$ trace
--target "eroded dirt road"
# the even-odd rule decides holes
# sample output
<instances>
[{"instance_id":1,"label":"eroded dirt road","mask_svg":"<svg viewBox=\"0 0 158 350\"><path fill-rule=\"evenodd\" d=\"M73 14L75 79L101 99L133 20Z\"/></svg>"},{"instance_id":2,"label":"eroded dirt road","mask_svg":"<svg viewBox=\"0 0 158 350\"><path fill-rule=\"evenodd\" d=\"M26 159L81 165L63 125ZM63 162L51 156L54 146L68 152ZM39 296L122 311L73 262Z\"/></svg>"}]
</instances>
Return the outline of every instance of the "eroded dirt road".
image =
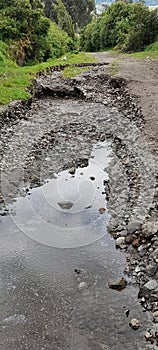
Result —
<instances>
[{"instance_id":1,"label":"eroded dirt road","mask_svg":"<svg viewBox=\"0 0 158 350\"><path fill-rule=\"evenodd\" d=\"M144 131L148 138L149 146L152 150L158 157L158 92L158 62L150 58L141 59L137 59L133 57L126 57L124 56L106 53L98 53L94 54L100 62L109 62L111 66L107 66L107 72L112 73L114 76L121 77L127 81L130 94L134 96L138 99L138 103L141 108L145 120Z\"/></svg>"},{"instance_id":2,"label":"eroded dirt road","mask_svg":"<svg viewBox=\"0 0 158 350\"><path fill-rule=\"evenodd\" d=\"M6 109L1 115L1 218L0 293L1 297L0 314L0 350L35 350L66 350L132 350L157 349L158 301L158 259L156 171L157 167L157 102L156 75L158 64L152 61L141 61L130 58L118 58L102 53L96 54L102 65L93 67L79 77L70 80L63 78L60 71L53 70L49 76L41 75L36 81L33 100L27 105L16 104ZM139 325L136 331L129 326L130 321L136 318Z\"/></svg>"}]
</instances>

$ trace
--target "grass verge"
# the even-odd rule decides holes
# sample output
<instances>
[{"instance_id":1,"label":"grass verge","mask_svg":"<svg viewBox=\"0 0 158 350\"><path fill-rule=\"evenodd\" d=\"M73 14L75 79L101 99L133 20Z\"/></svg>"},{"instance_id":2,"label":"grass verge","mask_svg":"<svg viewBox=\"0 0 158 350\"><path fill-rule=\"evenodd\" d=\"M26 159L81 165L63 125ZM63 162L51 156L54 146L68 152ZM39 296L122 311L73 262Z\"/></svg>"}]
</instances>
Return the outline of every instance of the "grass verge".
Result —
<instances>
[{"instance_id":1,"label":"grass verge","mask_svg":"<svg viewBox=\"0 0 158 350\"><path fill-rule=\"evenodd\" d=\"M111 64L110 67L110 73L113 77L118 71L119 67L119 62L118 58L115 58Z\"/></svg>"},{"instance_id":2,"label":"grass verge","mask_svg":"<svg viewBox=\"0 0 158 350\"><path fill-rule=\"evenodd\" d=\"M156 42L146 47L144 51L133 53L130 55L138 58L145 58L150 57L148 58L158 59L158 42Z\"/></svg>"},{"instance_id":3,"label":"grass verge","mask_svg":"<svg viewBox=\"0 0 158 350\"><path fill-rule=\"evenodd\" d=\"M109 50L107 51L113 53L117 54L121 54L123 56L128 56L139 58L141 59L149 57L150 58L154 59L158 59L158 41L154 43L153 43L148 46L147 45L143 51L142 51L131 53L123 53L115 49L115 48L111 50Z\"/></svg>"},{"instance_id":4,"label":"grass verge","mask_svg":"<svg viewBox=\"0 0 158 350\"><path fill-rule=\"evenodd\" d=\"M62 74L67 78L71 78L76 76L80 74L84 71L86 71L90 68L88 66L86 67L74 67L68 66L66 67L65 67Z\"/></svg>"},{"instance_id":5,"label":"grass verge","mask_svg":"<svg viewBox=\"0 0 158 350\"><path fill-rule=\"evenodd\" d=\"M100 52L108 52L119 56L119 55L127 57L134 57L142 59L148 57L154 59L158 59L158 41L155 42L145 47L143 51L141 51L130 53L124 53L118 50L117 47L112 49L108 49Z\"/></svg>"},{"instance_id":6,"label":"grass verge","mask_svg":"<svg viewBox=\"0 0 158 350\"><path fill-rule=\"evenodd\" d=\"M50 59L46 62L39 64L33 66L19 67L12 62L6 59L5 64L0 65L0 105L4 105L14 100L27 100L31 96L27 89L30 86L33 79L39 72L49 68L53 66L64 65L64 64L68 65L80 63L89 63L96 62L96 60L93 56L83 52L79 52L78 54L71 54L69 53L63 57L59 59ZM76 68L74 70L67 67L67 71L68 77L76 75L81 72L82 68L75 72ZM69 75L68 73L69 70Z\"/></svg>"}]
</instances>

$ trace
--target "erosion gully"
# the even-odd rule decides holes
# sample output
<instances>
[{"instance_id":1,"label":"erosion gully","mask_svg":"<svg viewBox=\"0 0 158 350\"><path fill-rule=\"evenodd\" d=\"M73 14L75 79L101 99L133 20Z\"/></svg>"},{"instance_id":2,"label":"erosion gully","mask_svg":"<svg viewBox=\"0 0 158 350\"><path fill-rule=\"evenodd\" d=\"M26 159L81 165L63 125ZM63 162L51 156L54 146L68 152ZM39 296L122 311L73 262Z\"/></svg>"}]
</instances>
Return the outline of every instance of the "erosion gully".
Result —
<instances>
[{"instance_id":1,"label":"erosion gully","mask_svg":"<svg viewBox=\"0 0 158 350\"><path fill-rule=\"evenodd\" d=\"M156 282L157 266L156 254L157 242L156 230L150 236L145 225L149 226L149 217L155 229L154 202L155 174L154 160L143 137L143 117L140 110L128 92L125 81L119 78L115 79L105 74L105 64L90 67L88 71L73 79L67 79L62 76L60 69L52 69L49 75L42 74L34 81L33 98L26 103L17 102L9 105L1 113L1 160L0 263L0 350L7 350L39 350L124 350L132 350L157 349L157 293L156 284L149 288L143 286ZM152 268L153 275L151 275L148 266Z\"/></svg>"}]
</instances>

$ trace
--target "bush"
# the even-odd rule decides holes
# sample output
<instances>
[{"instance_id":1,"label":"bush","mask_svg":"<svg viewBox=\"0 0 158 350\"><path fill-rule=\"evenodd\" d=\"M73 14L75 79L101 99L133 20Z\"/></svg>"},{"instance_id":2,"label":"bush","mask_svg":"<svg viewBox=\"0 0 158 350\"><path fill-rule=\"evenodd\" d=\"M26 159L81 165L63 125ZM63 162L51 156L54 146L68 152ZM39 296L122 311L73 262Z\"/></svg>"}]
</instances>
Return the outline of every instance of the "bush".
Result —
<instances>
[{"instance_id":1,"label":"bush","mask_svg":"<svg viewBox=\"0 0 158 350\"><path fill-rule=\"evenodd\" d=\"M0 52L0 67L5 67L6 65L6 61L5 57L1 51Z\"/></svg>"},{"instance_id":2,"label":"bush","mask_svg":"<svg viewBox=\"0 0 158 350\"><path fill-rule=\"evenodd\" d=\"M50 49L50 53L49 57L51 57L53 58L62 56L65 52L68 52L74 49L74 45L73 40L69 37L67 33L59 28L56 24L50 21L50 26L48 34L48 40Z\"/></svg>"},{"instance_id":3,"label":"bush","mask_svg":"<svg viewBox=\"0 0 158 350\"><path fill-rule=\"evenodd\" d=\"M156 11L150 11L148 7L141 2L133 3L129 3L121 0L111 4L102 14L97 20L93 21L87 26L82 30L81 37L81 47L88 51L97 51L103 49L112 48L117 46L120 49L124 51L137 51L143 49L147 45L155 41L156 37L158 33L158 17Z\"/></svg>"},{"instance_id":4,"label":"bush","mask_svg":"<svg viewBox=\"0 0 158 350\"><path fill-rule=\"evenodd\" d=\"M86 26L81 32L80 41L80 45L83 50L88 51L96 51L96 46L94 46L92 41L92 37L94 30L95 26L96 28L96 23L98 23L94 20Z\"/></svg>"},{"instance_id":5,"label":"bush","mask_svg":"<svg viewBox=\"0 0 158 350\"><path fill-rule=\"evenodd\" d=\"M72 48L73 50L73 40L62 30L49 19L43 16L43 5L41 0L2 0L0 7L0 25L1 29L0 34L0 39L4 41L8 45L10 54L20 67L21 66L27 64L33 64L45 61L49 58L54 57L58 57Z\"/></svg>"}]
</instances>

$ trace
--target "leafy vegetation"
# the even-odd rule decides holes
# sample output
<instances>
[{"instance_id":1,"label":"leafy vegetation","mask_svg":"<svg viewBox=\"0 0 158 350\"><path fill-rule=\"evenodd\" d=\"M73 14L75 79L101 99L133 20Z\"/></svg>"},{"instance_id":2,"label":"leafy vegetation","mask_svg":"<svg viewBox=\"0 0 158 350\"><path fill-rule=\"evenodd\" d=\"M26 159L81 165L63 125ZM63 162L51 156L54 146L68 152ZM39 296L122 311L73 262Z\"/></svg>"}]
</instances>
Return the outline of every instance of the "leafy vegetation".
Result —
<instances>
[{"instance_id":1,"label":"leafy vegetation","mask_svg":"<svg viewBox=\"0 0 158 350\"><path fill-rule=\"evenodd\" d=\"M90 23L82 30L80 43L83 50L88 51L96 51L115 47L120 50L125 52L129 52L142 50L145 46L150 44L155 41L156 37L158 33L158 17L156 11L150 11L148 7L143 4L143 2L132 3L120 0L111 4L102 14L98 19L95 19Z\"/></svg>"},{"instance_id":2,"label":"leafy vegetation","mask_svg":"<svg viewBox=\"0 0 158 350\"><path fill-rule=\"evenodd\" d=\"M43 15L43 8L42 4L40 0L2 0L0 6L0 39L7 43L10 47L13 53L15 58L19 65L23 65L23 63L32 60L41 61L48 58L50 48L47 40L47 36L50 24L48 19Z\"/></svg>"},{"instance_id":3,"label":"leafy vegetation","mask_svg":"<svg viewBox=\"0 0 158 350\"><path fill-rule=\"evenodd\" d=\"M73 40L68 35L65 31L60 29L59 26L54 23L50 21L50 27L48 33L48 40L51 50L50 54L50 58L56 58L61 57L64 53L69 52L75 49L75 44Z\"/></svg>"},{"instance_id":4,"label":"leafy vegetation","mask_svg":"<svg viewBox=\"0 0 158 350\"><path fill-rule=\"evenodd\" d=\"M117 58L115 58L111 64L110 69L110 73L112 76L116 74L119 68L119 63Z\"/></svg>"},{"instance_id":5,"label":"leafy vegetation","mask_svg":"<svg viewBox=\"0 0 158 350\"><path fill-rule=\"evenodd\" d=\"M133 53L132 56L134 56L138 58L149 58L158 59L158 41L154 42L153 44L151 44L144 49L144 51Z\"/></svg>"},{"instance_id":6,"label":"leafy vegetation","mask_svg":"<svg viewBox=\"0 0 158 350\"><path fill-rule=\"evenodd\" d=\"M78 27L76 28L81 28L86 25L90 22L92 18L92 14L95 10L95 1L93 0L82 0L78 1L74 0L66 0L60 1L60 8L58 7L59 5L59 1L57 0L42 0L45 4L45 13L47 17L51 18L51 19L59 24L58 16L61 16L58 12L59 9L64 6L63 19L62 17L63 22L67 21L67 14L69 14L70 15L74 26ZM62 1L63 5L61 3Z\"/></svg>"},{"instance_id":7,"label":"leafy vegetation","mask_svg":"<svg viewBox=\"0 0 158 350\"><path fill-rule=\"evenodd\" d=\"M56 12L57 22L60 28L66 32L68 33L68 35L74 39L75 35L73 22L71 17L62 1L63 0L56 0L56 5L55 3L54 8Z\"/></svg>"},{"instance_id":8,"label":"leafy vegetation","mask_svg":"<svg viewBox=\"0 0 158 350\"><path fill-rule=\"evenodd\" d=\"M95 1L93 0L78 0L80 1L72 0L63 0L63 2L65 5L72 18L74 24L81 28L88 24L91 21L92 17L92 13L96 12L95 11Z\"/></svg>"},{"instance_id":9,"label":"leafy vegetation","mask_svg":"<svg viewBox=\"0 0 158 350\"><path fill-rule=\"evenodd\" d=\"M66 56L56 59L50 59L46 62L35 65L22 67L18 67L15 63L11 61L4 57L4 62L2 59L2 66L0 60L0 92L1 90L0 99L0 104L6 104L14 100L27 100L31 96L27 88L33 83L31 83L33 79L40 71L44 71L52 66L76 64L77 63L83 63L96 62L96 59L90 55L81 52L77 54L72 54L68 53ZM69 67L69 73L77 69L72 67L72 71ZM81 71L75 71L75 75ZM74 74L71 73L71 77ZM5 65L4 63L5 60Z\"/></svg>"},{"instance_id":10,"label":"leafy vegetation","mask_svg":"<svg viewBox=\"0 0 158 350\"><path fill-rule=\"evenodd\" d=\"M73 41L66 32L62 31L58 26L49 19L44 16L44 6L40 0L1 0L0 9L0 40L7 44L9 48L9 53L17 63L20 66L27 64L32 64L44 61L51 57L59 57L65 52L69 51L73 46Z\"/></svg>"},{"instance_id":11,"label":"leafy vegetation","mask_svg":"<svg viewBox=\"0 0 158 350\"><path fill-rule=\"evenodd\" d=\"M44 15L44 6L42 0L1 0L0 7L0 104L6 104L13 100L25 100L29 98L30 94L27 88L31 83L33 79L39 71L43 71L54 65L66 65L66 67L63 72L64 76L69 77L75 76L87 68L71 67L67 65L79 63L87 63L96 61L93 57L80 52L75 51L76 44L74 28L76 24L81 27L89 21L91 17L91 12L94 8L94 0L81 0L79 5L75 0L44 0L47 8L52 8L54 18L59 25L52 21ZM120 0L108 7L106 11L98 18L90 22L82 31L80 42L81 47L87 51L96 51L114 47L125 52L139 51L149 44L143 52L134 53L139 57L158 57L158 42L153 43L158 33L158 18L155 11L150 12L146 6L141 2L137 3L131 3L127 1ZM115 74L118 68L117 58L111 67L111 74Z\"/></svg>"},{"instance_id":12,"label":"leafy vegetation","mask_svg":"<svg viewBox=\"0 0 158 350\"><path fill-rule=\"evenodd\" d=\"M87 67L74 67L68 66L64 68L63 72L63 76L65 76L67 78L71 78L76 76L82 73L83 72L88 70L89 69L88 65Z\"/></svg>"}]
</instances>

